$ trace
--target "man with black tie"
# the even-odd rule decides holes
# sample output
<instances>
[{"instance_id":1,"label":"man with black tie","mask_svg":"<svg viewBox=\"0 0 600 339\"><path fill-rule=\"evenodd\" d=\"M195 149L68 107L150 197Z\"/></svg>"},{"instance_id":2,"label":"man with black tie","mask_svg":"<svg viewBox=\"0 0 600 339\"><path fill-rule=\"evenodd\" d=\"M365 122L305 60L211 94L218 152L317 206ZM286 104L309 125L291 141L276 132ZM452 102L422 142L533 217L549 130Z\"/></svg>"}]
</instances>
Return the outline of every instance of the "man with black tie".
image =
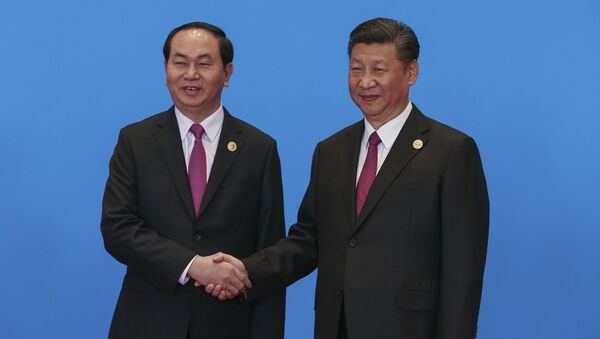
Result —
<instances>
[{"instance_id":1,"label":"man with black tie","mask_svg":"<svg viewBox=\"0 0 600 339\"><path fill-rule=\"evenodd\" d=\"M403 23L389 19L378 18L361 23L351 33L348 47L349 61L349 90L353 100L363 113L364 119L342 130L318 144L314 153L310 182L298 214L298 222L290 228L287 238L243 260L253 286L248 292L248 300L280 290L318 267L315 303L315 338L386 339L466 339L475 337L486 254L489 216L487 189L478 150L471 137L427 117L409 100L409 89L417 81L419 45L415 32ZM214 261L242 264L230 255L218 255ZM208 284L206 291L224 299L218 287Z\"/></svg>"},{"instance_id":2,"label":"man with black tie","mask_svg":"<svg viewBox=\"0 0 600 339\"><path fill-rule=\"evenodd\" d=\"M279 339L283 337L285 291L281 288L278 293L250 303L241 303L235 300L220 303L193 286L219 283L228 295L238 294L251 286L243 266L226 263L214 264L211 254L221 251L244 257L272 244L285 235L283 213L280 165L275 141L261 131L230 115L221 103L221 92L228 84L232 72L233 46L222 30L210 24L194 22L176 28L169 35L163 47L167 85L174 103L170 109L122 129L110 163L110 171L104 195L101 227L106 249L115 258L128 267L109 332L109 338L144 338Z\"/></svg>"}]
</instances>

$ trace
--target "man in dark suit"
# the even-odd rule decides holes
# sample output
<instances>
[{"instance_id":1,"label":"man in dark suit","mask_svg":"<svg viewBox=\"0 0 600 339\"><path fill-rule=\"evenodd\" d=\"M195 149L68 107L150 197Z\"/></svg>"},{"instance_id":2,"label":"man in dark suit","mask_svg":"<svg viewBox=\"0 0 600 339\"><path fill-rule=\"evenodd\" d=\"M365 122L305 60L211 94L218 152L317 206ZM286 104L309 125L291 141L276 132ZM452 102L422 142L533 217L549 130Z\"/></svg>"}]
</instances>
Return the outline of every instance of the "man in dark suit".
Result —
<instances>
[{"instance_id":1,"label":"man in dark suit","mask_svg":"<svg viewBox=\"0 0 600 339\"><path fill-rule=\"evenodd\" d=\"M221 106L221 93L232 73L233 46L222 30L210 24L197 22L181 26L171 32L164 45L166 80L175 107L122 129L110 165L110 172L104 195L101 228L107 252L128 267L110 328L109 338L144 338L279 339L283 337L285 291L281 288L277 294L245 304L235 300L219 302L193 286L219 283L230 296L244 291L250 284L244 268L227 263L215 264L210 255L221 250L243 257L274 243L285 235L283 213L280 165L275 141L263 132L232 116Z\"/></svg>"},{"instance_id":2,"label":"man in dark suit","mask_svg":"<svg viewBox=\"0 0 600 339\"><path fill-rule=\"evenodd\" d=\"M466 339L475 337L486 254L489 214L487 190L479 154L473 138L425 116L408 100L409 88L417 81L419 44L411 27L394 20L378 18L361 23L351 32L348 50L350 59L349 88L352 99L363 113L365 119L341 130L318 144L314 153L310 182L298 214L298 222L290 228L287 238L243 261L253 285L248 292L249 300L283 288L318 268L315 302L315 338L386 339ZM214 260L240 264L235 258L221 254ZM208 284L206 291L215 295L218 289Z\"/></svg>"}]
</instances>

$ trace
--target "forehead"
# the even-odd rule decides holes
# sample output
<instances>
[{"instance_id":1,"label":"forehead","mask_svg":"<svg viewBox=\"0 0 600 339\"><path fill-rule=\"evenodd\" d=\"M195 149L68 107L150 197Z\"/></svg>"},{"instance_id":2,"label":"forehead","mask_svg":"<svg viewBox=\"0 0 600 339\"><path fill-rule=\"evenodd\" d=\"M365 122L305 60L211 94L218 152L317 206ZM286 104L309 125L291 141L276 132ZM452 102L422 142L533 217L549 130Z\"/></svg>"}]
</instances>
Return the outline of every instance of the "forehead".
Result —
<instances>
[{"instance_id":1,"label":"forehead","mask_svg":"<svg viewBox=\"0 0 600 339\"><path fill-rule=\"evenodd\" d=\"M357 43L352 49L350 57L352 61L356 61L383 62L392 62L397 59L396 54L396 49L394 43L373 43L369 44L363 43Z\"/></svg>"},{"instance_id":2,"label":"forehead","mask_svg":"<svg viewBox=\"0 0 600 339\"><path fill-rule=\"evenodd\" d=\"M219 52L218 42L215 36L211 32L201 29L189 29L178 32L174 35L171 41L171 55L176 53L193 56L196 54L210 54Z\"/></svg>"}]
</instances>

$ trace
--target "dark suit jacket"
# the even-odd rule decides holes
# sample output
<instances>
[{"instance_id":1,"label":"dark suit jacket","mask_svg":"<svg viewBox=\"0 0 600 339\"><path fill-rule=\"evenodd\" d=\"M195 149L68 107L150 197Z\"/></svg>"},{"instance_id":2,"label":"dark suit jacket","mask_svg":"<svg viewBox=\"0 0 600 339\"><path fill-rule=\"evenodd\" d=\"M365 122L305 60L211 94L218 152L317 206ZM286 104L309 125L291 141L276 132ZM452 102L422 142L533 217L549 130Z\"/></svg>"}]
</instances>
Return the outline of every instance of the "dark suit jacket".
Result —
<instances>
[{"instance_id":1,"label":"dark suit jacket","mask_svg":"<svg viewBox=\"0 0 600 339\"><path fill-rule=\"evenodd\" d=\"M110 172L104 195L101 228L106 249L116 259L128 267L110 329L110 338L184 338L200 333L203 338L217 339L264 338L283 338L285 291L281 289L278 294L250 303L245 303L235 300L220 302L192 285L192 281L182 287L177 280L194 255L209 255L219 251L242 257L247 256L273 243L285 235L280 165L275 141L257 129L233 117L226 110L218 146L199 215L195 216L179 131L173 108L122 129L110 163ZM237 150L229 151L226 144L236 142Z\"/></svg>"},{"instance_id":2,"label":"dark suit jacket","mask_svg":"<svg viewBox=\"0 0 600 339\"><path fill-rule=\"evenodd\" d=\"M475 338L487 244L489 212L486 185L479 154L474 140L460 132L424 116L415 106L376 177L360 215L356 219L354 211L355 185L359 146L365 128L362 121L348 127L318 144L313 158L311 179L298 214L298 222L290 228L288 236L273 246L244 260L254 286L250 292L250 299L287 285L318 268L315 308L315 339L336 339L341 311L345 312L349 339L401 338L406 339L464 339ZM418 150L412 143L418 138L425 144Z\"/></svg>"}]
</instances>

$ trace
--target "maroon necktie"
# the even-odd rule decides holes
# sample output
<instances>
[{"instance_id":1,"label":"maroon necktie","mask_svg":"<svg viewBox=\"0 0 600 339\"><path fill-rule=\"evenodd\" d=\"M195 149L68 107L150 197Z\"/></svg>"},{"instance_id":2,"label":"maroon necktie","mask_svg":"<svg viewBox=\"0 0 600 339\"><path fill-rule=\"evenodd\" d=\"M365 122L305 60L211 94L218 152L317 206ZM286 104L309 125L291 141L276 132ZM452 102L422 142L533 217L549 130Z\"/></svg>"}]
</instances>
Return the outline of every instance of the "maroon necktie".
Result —
<instances>
[{"instance_id":1,"label":"maroon necktie","mask_svg":"<svg viewBox=\"0 0 600 339\"><path fill-rule=\"evenodd\" d=\"M206 156L202 141L202 136L204 132L204 128L199 124L194 124L190 127L190 131L195 135L195 142L191 154L188 167L188 173L195 211L196 215L198 215L203 196L206 188L207 171L206 164Z\"/></svg>"},{"instance_id":2,"label":"maroon necktie","mask_svg":"<svg viewBox=\"0 0 600 339\"><path fill-rule=\"evenodd\" d=\"M382 139L374 131L369 138L369 143L367 155L356 187L356 216L358 217L361 211L367 196L377 173L377 148Z\"/></svg>"}]
</instances>

